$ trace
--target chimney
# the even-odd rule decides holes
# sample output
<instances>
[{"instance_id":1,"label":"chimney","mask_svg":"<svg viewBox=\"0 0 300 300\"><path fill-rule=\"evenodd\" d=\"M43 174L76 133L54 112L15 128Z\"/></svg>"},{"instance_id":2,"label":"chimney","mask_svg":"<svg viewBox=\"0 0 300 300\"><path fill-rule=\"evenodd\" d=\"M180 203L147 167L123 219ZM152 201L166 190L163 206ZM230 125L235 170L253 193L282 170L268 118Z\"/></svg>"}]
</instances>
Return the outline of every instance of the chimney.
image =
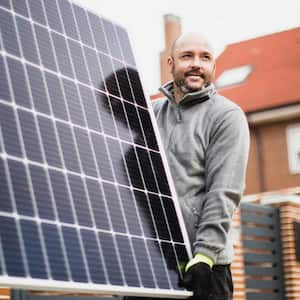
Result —
<instances>
[{"instance_id":1,"label":"chimney","mask_svg":"<svg viewBox=\"0 0 300 300\"><path fill-rule=\"evenodd\" d=\"M160 54L160 64L161 80L161 84L163 84L172 79L172 77L169 71L167 63L167 58L170 54L171 47L173 42L181 33L181 24L180 17L170 14L166 14L168 15L164 15L164 19L165 41L165 49Z\"/></svg>"}]
</instances>

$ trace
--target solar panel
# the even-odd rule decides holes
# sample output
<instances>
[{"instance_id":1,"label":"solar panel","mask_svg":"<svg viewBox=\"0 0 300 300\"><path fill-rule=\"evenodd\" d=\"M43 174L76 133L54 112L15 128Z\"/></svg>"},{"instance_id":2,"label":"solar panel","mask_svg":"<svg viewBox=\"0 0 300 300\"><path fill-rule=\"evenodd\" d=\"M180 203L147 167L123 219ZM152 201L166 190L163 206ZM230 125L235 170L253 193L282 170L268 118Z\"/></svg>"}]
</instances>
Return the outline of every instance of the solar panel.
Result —
<instances>
[{"instance_id":1,"label":"solar panel","mask_svg":"<svg viewBox=\"0 0 300 300\"><path fill-rule=\"evenodd\" d=\"M121 295L176 297L186 297L191 294L177 285L178 265L190 256L187 237L179 207L175 199L169 173L165 166L165 156L161 152L152 113L146 101L127 33L123 28L67 0L1 0L0 5L0 204L0 285L18 288L106 293Z\"/></svg>"}]
</instances>

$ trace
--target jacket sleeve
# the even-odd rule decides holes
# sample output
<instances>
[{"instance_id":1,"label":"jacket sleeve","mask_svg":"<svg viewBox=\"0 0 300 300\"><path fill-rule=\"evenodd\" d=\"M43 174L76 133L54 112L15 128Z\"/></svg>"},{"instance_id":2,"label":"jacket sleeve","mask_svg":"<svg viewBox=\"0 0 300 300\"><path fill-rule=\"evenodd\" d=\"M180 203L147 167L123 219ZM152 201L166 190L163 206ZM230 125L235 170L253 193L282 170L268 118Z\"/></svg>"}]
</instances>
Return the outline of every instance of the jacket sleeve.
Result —
<instances>
[{"instance_id":1,"label":"jacket sleeve","mask_svg":"<svg viewBox=\"0 0 300 300\"><path fill-rule=\"evenodd\" d=\"M201 216L196 234L196 238L193 249L194 254L201 253L211 257L215 262L219 252L225 248L232 219L235 208L239 205L245 186L245 177L249 148L249 130L246 118L242 110L235 108L224 113L220 119L215 122L210 134L209 144L207 148L205 166L206 178L206 190L203 201L200 208Z\"/></svg>"}]
</instances>

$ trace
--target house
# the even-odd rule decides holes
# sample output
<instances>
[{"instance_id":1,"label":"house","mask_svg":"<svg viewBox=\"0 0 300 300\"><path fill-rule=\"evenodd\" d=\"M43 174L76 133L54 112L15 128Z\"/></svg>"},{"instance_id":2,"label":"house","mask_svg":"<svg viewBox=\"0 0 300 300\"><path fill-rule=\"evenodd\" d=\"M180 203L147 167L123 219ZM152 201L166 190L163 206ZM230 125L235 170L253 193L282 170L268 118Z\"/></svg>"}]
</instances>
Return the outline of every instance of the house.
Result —
<instances>
[{"instance_id":1,"label":"house","mask_svg":"<svg viewBox=\"0 0 300 300\"><path fill-rule=\"evenodd\" d=\"M217 59L216 84L220 93L236 102L245 111L249 123L251 138L251 147L247 173L247 185L245 194L251 194L297 187L300 186L300 54L300 27L289 30L275 33L229 45Z\"/></svg>"}]
</instances>

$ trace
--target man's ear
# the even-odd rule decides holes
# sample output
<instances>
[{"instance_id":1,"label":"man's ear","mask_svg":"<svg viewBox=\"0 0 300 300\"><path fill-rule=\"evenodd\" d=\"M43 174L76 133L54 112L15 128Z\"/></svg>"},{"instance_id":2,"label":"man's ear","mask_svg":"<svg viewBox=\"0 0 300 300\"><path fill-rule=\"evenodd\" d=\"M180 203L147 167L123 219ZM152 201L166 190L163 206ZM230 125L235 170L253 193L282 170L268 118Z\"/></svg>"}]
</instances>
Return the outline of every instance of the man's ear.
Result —
<instances>
[{"instance_id":1,"label":"man's ear","mask_svg":"<svg viewBox=\"0 0 300 300\"><path fill-rule=\"evenodd\" d=\"M168 66L169 68L169 72L172 73L174 62L174 60L172 56L168 56L167 61Z\"/></svg>"}]
</instances>

